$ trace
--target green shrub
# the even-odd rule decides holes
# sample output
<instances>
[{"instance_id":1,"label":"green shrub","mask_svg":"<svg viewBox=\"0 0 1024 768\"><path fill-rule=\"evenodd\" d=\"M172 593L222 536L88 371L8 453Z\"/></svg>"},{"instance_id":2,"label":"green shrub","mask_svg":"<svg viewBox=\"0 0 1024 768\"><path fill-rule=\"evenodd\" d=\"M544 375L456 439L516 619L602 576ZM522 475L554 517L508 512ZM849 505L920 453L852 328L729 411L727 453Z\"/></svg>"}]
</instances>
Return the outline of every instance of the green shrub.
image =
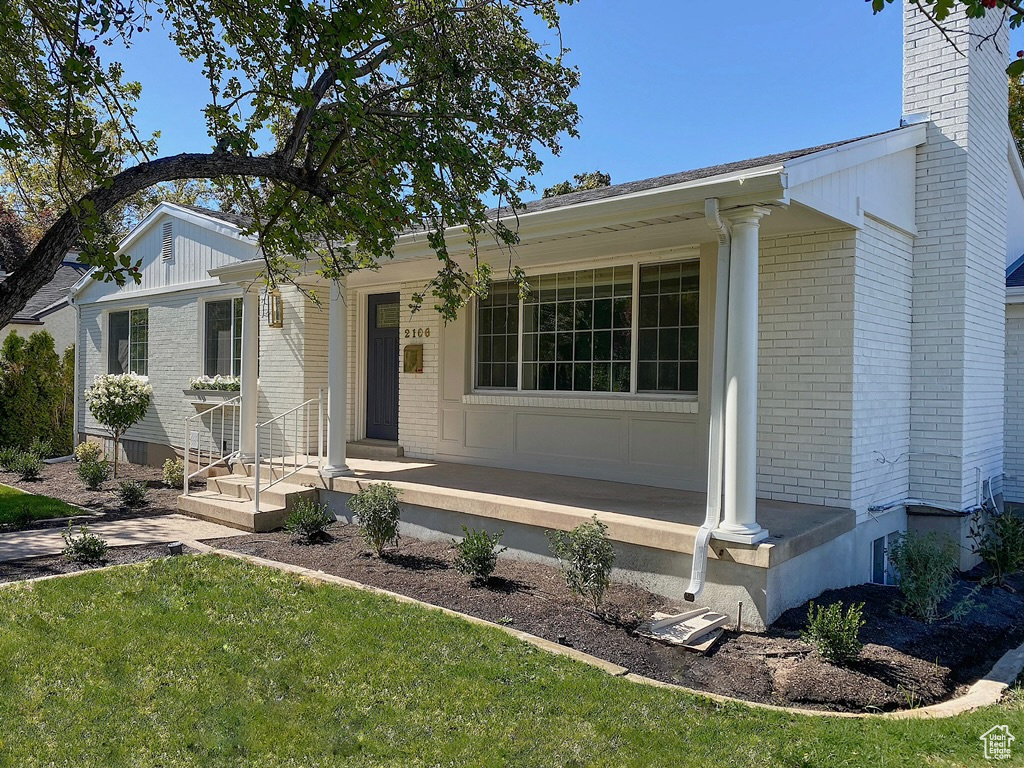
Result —
<instances>
[{"instance_id":1,"label":"green shrub","mask_svg":"<svg viewBox=\"0 0 1024 768\"><path fill-rule=\"evenodd\" d=\"M87 525L78 526L79 535L75 536L72 524L69 521L68 528L63 533L63 538L66 545L62 554L67 561L91 564L102 562L105 558L108 548L107 542L96 535L89 533Z\"/></svg>"},{"instance_id":2,"label":"green shrub","mask_svg":"<svg viewBox=\"0 0 1024 768\"><path fill-rule=\"evenodd\" d=\"M598 520L595 514L592 521L581 524L569 532L547 532L552 553L558 558L562 574L570 591L592 602L595 611L599 608L608 585L615 557L613 546L607 535L607 526Z\"/></svg>"},{"instance_id":3,"label":"green shrub","mask_svg":"<svg viewBox=\"0 0 1024 768\"><path fill-rule=\"evenodd\" d=\"M140 506L144 504L148 493L148 488L145 483L135 480L124 480L119 483L117 493L123 505L132 508Z\"/></svg>"},{"instance_id":4,"label":"green shrub","mask_svg":"<svg viewBox=\"0 0 1024 768\"><path fill-rule=\"evenodd\" d=\"M452 540L457 552L454 566L459 572L473 577L474 581L486 582L496 567L498 555L507 548L503 547L498 549L504 530L490 536L486 530L472 530L463 525L464 538L460 541Z\"/></svg>"},{"instance_id":5,"label":"green shrub","mask_svg":"<svg viewBox=\"0 0 1024 768\"><path fill-rule=\"evenodd\" d=\"M826 661L843 666L848 664L858 656L863 646L859 639L859 633L865 622L862 617L863 603L851 604L844 614L842 601L825 607L816 606L812 600L809 607L807 625L802 635L804 641L814 646L819 655Z\"/></svg>"},{"instance_id":6,"label":"green shrub","mask_svg":"<svg viewBox=\"0 0 1024 768\"><path fill-rule=\"evenodd\" d=\"M16 458L20 452L20 450L13 446L9 446L0 448L0 467L5 471L13 471L13 469Z\"/></svg>"},{"instance_id":7,"label":"green shrub","mask_svg":"<svg viewBox=\"0 0 1024 768\"><path fill-rule=\"evenodd\" d=\"M985 582L999 586L1004 584L1007 577L1024 570L1024 518L1011 512L990 514L986 522L975 518L970 535L973 541L972 552L979 556L991 572Z\"/></svg>"},{"instance_id":8,"label":"green shrub","mask_svg":"<svg viewBox=\"0 0 1024 768\"><path fill-rule=\"evenodd\" d=\"M318 504L308 499L302 499L297 502L288 515L284 526L287 531L292 534L293 539L307 543L313 543L326 538L327 530L335 520L334 515L329 512L326 504Z\"/></svg>"},{"instance_id":9,"label":"green shrub","mask_svg":"<svg viewBox=\"0 0 1024 768\"><path fill-rule=\"evenodd\" d=\"M347 505L356 516L362 537L378 556L382 556L385 549L390 546L397 548L399 543L399 532L400 506L398 501L399 491L387 482L372 484L362 489L348 500Z\"/></svg>"},{"instance_id":10,"label":"green shrub","mask_svg":"<svg viewBox=\"0 0 1024 768\"><path fill-rule=\"evenodd\" d=\"M168 458L163 465L163 482L170 487L183 488L185 471L183 460L179 458Z\"/></svg>"},{"instance_id":11,"label":"green shrub","mask_svg":"<svg viewBox=\"0 0 1024 768\"><path fill-rule=\"evenodd\" d=\"M74 458L81 463L104 461L105 457L102 447L98 443L92 442L83 442L74 448Z\"/></svg>"},{"instance_id":12,"label":"green shrub","mask_svg":"<svg viewBox=\"0 0 1024 768\"><path fill-rule=\"evenodd\" d=\"M903 596L901 607L909 615L931 624L940 618L939 607L953 592L959 560L959 546L949 535L940 536L934 532L922 535L911 532L899 536L891 547L890 560L897 572L899 587ZM963 601L954 610L952 615L956 615L969 608L969 602Z\"/></svg>"},{"instance_id":13,"label":"green shrub","mask_svg":"<svg viewBox=\"0 0 1024 768\"><path fill-rule=\"evenodd\" d=\"M30 444L27 451L34 454L41 459L50 458L53 454L53 446L51 441L35 437Z\"/></svg>"},{"instance_id":14,"label":"green shrub","mask_svg":"<svg viewBox=\"0 0 1024 768\"><path fill-rule=\"evenodd\" d=\"M80 478L89 490L97 490L103 482L109 479L111 472L110 463L104 459L93 461L82 461L77 468L77 472Z\"/></svg>"},{"instance_id":15,"label":"green shrub","mask_svg":"<svg viewBox=\"0 0 1024 768\"><path fill-rule=\"evenodd\" d=\"M42 461L38 455L30 451L21 451L16 454L11 470L17 474L22 481L31 481L36 480L40 477L43 465Z\"/></svg>"}]
</instances>

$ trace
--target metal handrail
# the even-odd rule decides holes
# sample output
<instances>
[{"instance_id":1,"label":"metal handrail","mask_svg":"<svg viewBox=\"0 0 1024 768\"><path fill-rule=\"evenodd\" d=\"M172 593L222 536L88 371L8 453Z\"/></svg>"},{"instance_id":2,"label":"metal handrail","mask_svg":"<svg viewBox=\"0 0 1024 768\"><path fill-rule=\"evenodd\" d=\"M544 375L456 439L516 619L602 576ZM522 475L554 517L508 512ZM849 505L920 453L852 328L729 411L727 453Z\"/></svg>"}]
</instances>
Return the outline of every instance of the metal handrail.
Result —
<instances>
[{"instance_id":1,"label":"metal handrail","mask_svg":"<svg viewBox=\"0 0 1024 768\"><path fill-rule=\"evenodd\" d=\"M310 399L266 421L256 425L254 468L254 512L259 514L261 494L275 484L291 477L301 470L314 465L310 458L310 411L313 404L317 405L317 464L323 452L323 389L318 392L318 397ZM267 464L270 470L269 482L264 485L260 474L264 461L260 438L261 430L265 432L267 427L279 422L281 430L280 456L274 455L274 431L269 432L269 446ZM300 413L303 417L305 432L305 462L299 463L298 445ZM292 454L290 463L285 447L288 435L288 422L290 416L292 423L292 450L297 452ZM274 471L279 459L280 475L275 478ZM292 470L285 474L285 466L290 466Z\"/></svg>"},{"instance_id":2,"label":"metal handrail","mask_svg":"<svg viewBox=\"0 0 1024 768\"><path fill-rule=\"evenodd\" d=\"M184 463L185 472L183 494L188 497L190 490L190 480L208 471L217 464L226 463L237 457L240 440L240 421L233 407L241 405L240 395L185 418ZM226 444L225 437L225 425L228 406L232 407L231 416L232 425L228 434L234 441L235 450L227 454L220 453L219 457L204 466L199 466L202 461L203 430L197 431L196 459L198 468L195 472L189 473L191 445L191 429L193 420L199 420L201 425L203 419L207 417L211 419L210 427L206 431L208 447L207 454L209 459L223 451ZM220 415L220 446L215 450L212 443L216 432L212 422L215 415Z\"/></svg>"}]
</instances>

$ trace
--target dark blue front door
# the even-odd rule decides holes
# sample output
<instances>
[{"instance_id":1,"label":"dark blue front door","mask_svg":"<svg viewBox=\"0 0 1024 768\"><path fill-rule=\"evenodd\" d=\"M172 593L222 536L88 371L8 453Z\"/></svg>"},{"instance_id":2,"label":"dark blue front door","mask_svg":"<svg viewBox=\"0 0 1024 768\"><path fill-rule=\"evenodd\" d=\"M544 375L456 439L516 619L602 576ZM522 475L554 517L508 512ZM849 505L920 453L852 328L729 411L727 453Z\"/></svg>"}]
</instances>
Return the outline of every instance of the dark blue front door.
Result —
<instances>
[{"instance_id":1,"label":"dark blue front door","mask_svg":"<svg viewBox=\"0 0 1024 768\"><path fill-rule=\"evenodd\" d=\"M366 436L371 439L398 440L398 398L400 293L385 294L371 295L368 302L367 387L367 421Z\"/></svg>"}]
</instances>

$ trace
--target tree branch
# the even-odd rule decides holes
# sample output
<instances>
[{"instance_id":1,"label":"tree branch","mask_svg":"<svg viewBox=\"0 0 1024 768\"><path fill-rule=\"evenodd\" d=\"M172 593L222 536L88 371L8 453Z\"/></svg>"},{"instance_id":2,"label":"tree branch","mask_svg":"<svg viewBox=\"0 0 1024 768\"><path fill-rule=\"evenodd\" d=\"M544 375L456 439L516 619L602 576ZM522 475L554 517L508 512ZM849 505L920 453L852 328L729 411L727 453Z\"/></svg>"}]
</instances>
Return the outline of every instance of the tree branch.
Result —
<instances>
[{"instance_id":1,"label":"tree branch","mask_svg":"<svg viewBox=\"0 0 1024 768\"><path fill-rule=\"evenodd\" d=\"M109 186L96 188L84 196L58 219L34 248L23 263L0 285L0 327L8 323L16 312L52 278L64 257L78 242L83 232L80 217L71 210L91 207L101 216L132 195L158 183L186 179L199 179L234 176L267 178L291 185L327 201L333 196L319 178L289 164L277 155L254 157L218 153L206 154L188 153L162 158L130 168L113 177Z\"/></svg>"}]
</instances>

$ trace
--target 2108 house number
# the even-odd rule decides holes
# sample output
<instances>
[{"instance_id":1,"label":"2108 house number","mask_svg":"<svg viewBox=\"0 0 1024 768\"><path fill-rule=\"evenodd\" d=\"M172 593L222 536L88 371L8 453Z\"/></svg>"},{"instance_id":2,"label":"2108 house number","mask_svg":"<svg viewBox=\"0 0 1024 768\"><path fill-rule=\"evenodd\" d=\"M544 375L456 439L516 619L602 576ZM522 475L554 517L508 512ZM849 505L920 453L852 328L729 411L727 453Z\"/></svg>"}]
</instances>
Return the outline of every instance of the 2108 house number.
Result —
<instances>
[{"instance_id":1,"label":"2108 house number","mask_svg":"<svg viewBox=\"0 0 1024 768\"><path fill-rule=\"evenodd\" d=\"M424 328L408 328L404 329L404 338L429 338L431 334L430 328Z\"/></svg>"}]
</instances>

